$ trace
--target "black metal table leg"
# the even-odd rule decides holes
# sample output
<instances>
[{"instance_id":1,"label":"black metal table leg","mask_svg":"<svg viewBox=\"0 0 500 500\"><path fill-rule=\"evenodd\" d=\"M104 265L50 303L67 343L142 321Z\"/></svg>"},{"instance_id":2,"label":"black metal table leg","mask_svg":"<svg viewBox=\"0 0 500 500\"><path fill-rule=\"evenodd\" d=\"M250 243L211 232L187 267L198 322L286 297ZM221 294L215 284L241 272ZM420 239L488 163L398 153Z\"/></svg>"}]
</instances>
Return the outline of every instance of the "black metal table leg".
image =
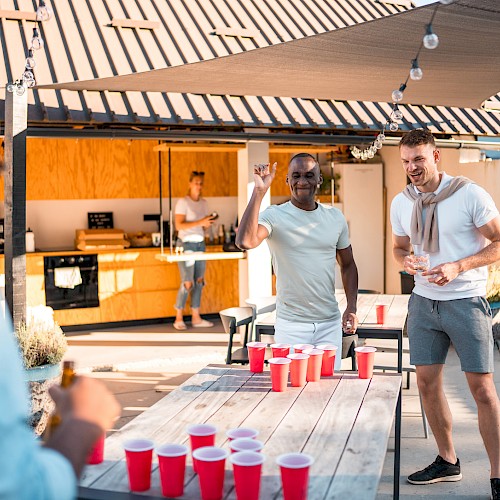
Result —
<instances>
[{"instance_id":1,"label":"black metal table leg","mask_svg":"<svg viewBox=\"0 0 500 500\"><path fill-rule=\"evenodd\" d=\"M395 446L394 469L394 478L393 499L398 500L399 499L400 479L400 464L401 430L402 404L402 386L401 384L396 409L395 436Z\"/></svg>"}]
</instances>

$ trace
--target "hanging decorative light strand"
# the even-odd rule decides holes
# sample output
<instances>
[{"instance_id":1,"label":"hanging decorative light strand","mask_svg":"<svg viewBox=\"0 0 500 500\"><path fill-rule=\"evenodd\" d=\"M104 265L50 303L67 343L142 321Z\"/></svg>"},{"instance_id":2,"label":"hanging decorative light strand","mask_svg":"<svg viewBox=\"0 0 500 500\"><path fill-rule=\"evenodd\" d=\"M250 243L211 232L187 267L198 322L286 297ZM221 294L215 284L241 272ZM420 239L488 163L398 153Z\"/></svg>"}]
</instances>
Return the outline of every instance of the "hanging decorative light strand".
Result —
<instances>
[{"instance_id":1,"label":"hanging decorative light strand","mask_svg":"<svg viewBox=\"0 0 500 500\"><path fill-rule=\"evenodd\" d=\"M23 95L26 89L34 87L36 84L34 70L36 63L34 55L34 51L39 50L44 48L44 42L40 34L39 27L39 23L50 20L53 16L52 8L46 4L45 0L40 0L36 12L36 25L33 29L33 35L31 39L27 57L25 61L25 69L20 79L8 84L6 88L8 92L15 92L19 95Z\"/></svg>"},{"instance_id":2,"label":"hanging decorative light strand","mask_svg":"<svg viewBox=\"0 0 500 500\"><path fill-rule=\"evenodd\" d=\"M411 61L411 67L408 75L404 83L400 84L399 88L393 90L391 97L392 99L392 109L385 123L373 143L365 149L361 149L356 146L350 148L353 156L358 159L365 160L373 158L377 151L381 148L386 137L384 132L387 130L394 132L398 131L399 127L398 121L403 120L403 113L398 106L404 98L404 92L410 79L414 81L422 80L423 72L419 65L418 61L422 48L435 49L439 43L439 38L434 32L432 26L437 11L441 4L446 5L453 3L454 0L440 0L436 5L433 11L430 21L426 26L425 33L415 56Z\"/></svg>"}]
</instances>

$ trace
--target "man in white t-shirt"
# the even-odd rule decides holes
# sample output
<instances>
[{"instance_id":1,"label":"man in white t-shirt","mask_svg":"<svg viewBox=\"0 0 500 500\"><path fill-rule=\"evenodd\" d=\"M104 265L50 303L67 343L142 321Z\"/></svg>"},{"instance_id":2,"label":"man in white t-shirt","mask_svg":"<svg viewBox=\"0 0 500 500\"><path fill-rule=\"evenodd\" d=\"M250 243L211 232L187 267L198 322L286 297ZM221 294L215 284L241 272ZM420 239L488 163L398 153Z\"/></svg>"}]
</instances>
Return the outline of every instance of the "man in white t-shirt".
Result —
<instances>
[{"instance_id":1,"label":"man in white t-shirt","mask_svg":"<svg viewBox=\"0 0 500 500\"><path fill-rule=\"evenodd\" d=\"M314 157L305 152L293 157L289 164L286 181L290 188L291 200L281 205L270 206L259 215L260 205L275 176L276 163L269 172L268 166L254 168L255 187L250 202L243 215L239 227L236 243L240 248L249 249L256 247L266 239L272 255L272 261L277 280L276 285L277 290L275 336L276 343L307 343L315 345L328 343L339 346L339 354L336 358L336 369L341 367L342 325L347 333L355 333L357 326L356 307L357 299L358 275L349 240L346 220L338 209L316 203L315 198L316 191L322 180L320 169ZM336 260L340 264L342 277L347 299L347 307L342 319L335 296L335 272Z\"/></svg>"},{"instance_id":2,"label":"man in white t-shirt","mask_svg":"<svg viewBox=\"0 0 500 500\"><path fill-rule=\"evenodd\" d=\"M404 169L411 182L392 202L391 217L393 236L393 253L396 261L410 274L415 275L415 286L409 302L407 327L410 346L410 362L416 366L417 380L425 411L436 441L439 454L433 464L407 477L411 484L429 484L445 481L459 481L462 476L452 439L452 418L443 389L443 369L450 342L454 345L478 409L479 427L491 465L491 486L494 498L500 498L500 424L498 397L493 380L493 344L490 309L486 299L487 265L500 260L500 220L499 213L490 195L482 188L463 177L453 177L437 170L441 152L436 148L434 137L428 130L418 129L407 133L400 142L400 153ZM421 266L423 257L430 261L427 269Z\"/></svg>"}]
</instances>

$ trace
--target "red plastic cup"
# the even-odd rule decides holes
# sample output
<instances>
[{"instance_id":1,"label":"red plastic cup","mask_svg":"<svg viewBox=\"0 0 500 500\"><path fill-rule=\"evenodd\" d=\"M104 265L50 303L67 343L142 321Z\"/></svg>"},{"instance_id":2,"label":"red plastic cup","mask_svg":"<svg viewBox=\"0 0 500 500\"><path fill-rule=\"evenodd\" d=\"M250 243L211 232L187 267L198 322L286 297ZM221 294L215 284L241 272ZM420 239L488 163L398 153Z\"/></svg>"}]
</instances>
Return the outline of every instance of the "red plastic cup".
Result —
<instances>
[{"instance_id":1,"label":"red plastic cup","mask_svg":"<svg viewBox=\"0 0 500 500\"><path fill-rule=\"evenodd\" d=\"M287 389L288 380L289 366L291 362L290 358L282 357L275 358L268 359L271 374L272 390L276 392L283 392Z\"/></svg>"},{"instance_id":2,"label":"red plastic cup","mask_svg":"<svg viewBox=\"0 0 500 500\"><path fill-rule=\"evenodd\" d=\"M290 352L291 345L289 344L280 343L276 344L271 344L272 354L273 358L278 358L282 357L285 358Z\"/></svg>"},{"instance_id":3,"label":"red plastic cup","mask_svg":"<svg viewBox=\"0 0 500 500\"><path fill-rule=\"evenodd\" d=\"M376 310L377 324L384 324L386 320L386 314L387 306L385 305L376 305Z\"/></svg>"},{"instance_id":4,"label":"red plastic cup","mask_svg":"<svg viewBox=\"0 0 500 500\"><path fill-rule=\"evenodd\" d=\"M290 382L293 387L303 387L306 383L307 367L308 363L309 355L304 353L294 353L288 355L287 358L291 359L290 370Z\"/></svg>"},{"instance_id":5,"label":"red plastic cup","mask_svg":"<svg viewBox=\"0 0 500 500\"><path fill-rule=\"evenodd\" d=\"M282 485L283 489L283 496L284 500L307 500L309 473L309 469L314 461L313 457L309 455L301 453L288 453L277 457L277 463L280 467Z\"/></svg>"},{"instance_id":6,"label":"red plastic cup","mask_svg":"<svg viewBox=\"0 0 500 500\"><path fill-rule=\"evenodd\" d=\"M89 455L87 459L87 464L92 465L102 463L104 459L104 452L105 434L102 434L94 444Z\"/></svg>"},{"instance_id":7,"label":"red plastic cup","mask_svg":"<svg viewBox=\"0 0 500 500\"><path fill-rule=\"evenodd\" d=\"M151 476L152 456L154 445L153 441L146 439L133 439L125 442L124 446L126 457L127 466L130 490L137 492L145 491L151 488Z\"/></svg>"},{"instance_id":8,"label":"red plastic cup","mask_svg":"<svg viewBox=\"0 0 500 500\"><path fill-rule=\"evenodd\" d=\"M173 498L182 496L184 492L184 483L186 460L186 456L188 452L188 446L177 444L166 444L155 449L158 456L161 486L163 496Z\"/></svg>"},{"instance_id":9,"label":"red plastic cup","mask_svg":"<svg viewBox=\"0 0 500 500\"><path fill-rule=\"evenodd\" d=\"M303 354L307 354L310 356L308 360L307 370L306 377L306 381L311 382L319 381L321 377L321 372L322 360L324 352L323 350L312 348L314 349L309 349L303 350Z\"/></svg>"},{"instance_id":10,"label":"red plastic cup","mask_svg":"<svg viewBox=\"0 0 500 500\"><path fill-rule=\"evenodd\" d=\"M236 428L226 431L226 435L230 441L241 438L246 438L255 439L259 433L257 429L249 428L239 427L241 428Z\"/></svg>"},{"instance_id":11,"label":"red plastic cup","mask_svg":"<svg viewBox=\"0 0 500 500\"><path fill-rule=\"evenodd\" d=\"M263 372L265 355L267 344L260 342L250 342L246 344L247 348L250 365L250 371L254 373L259 373Z\"/></svg>"},{"instance_id":12,"label":"red plastic cup","mask_svg":"<svg viewBox=\"0 0 500 500\"><path fill-rule=\"evenodd\" d=\"M372 378L373 374L374 359L375 353L378 350L374 347L368 346L355 347L358 369L358 374L359 378L363 379L367 379Z\"/></svg>"},{"instance_id":13,"label":"red plastic cup","mask_svg":"<svg viewBox=\"0 0 500 500\"><path fill-rule=\"evenodd\" d=\"M295 344L293 347L295 353L301 353L305 350L314 348L314 345L310 344Z\"/></svg>"},{"instance_id":14,"label":"red plastic cup","mask_svg":"<svg viewBox=\"0 0 500 500\"><path fill-rule=\"evenodd\" d=\"M193 424L187 427L187 431L190 437L191 452L201 447L214 446L217 429L216 427L210 424ZM197 470L196 463L193 459L193 468L196 473Z\"/></svg>"},{"instance_id":15,"label":"red plastic cup","mask_svg":"<svg viewBox=\"0 0 500 500\"><path fill-rule=\"evenodd\" d=\"M247 438L240 438L230 441L229 445L232 453L247 451L260 452L264 446L263 442L255 439Z\"/></svg>"},{"instance_id":16,"label":"red plastic cup","mask_svg":"<svg viewBox=\"0 0 500 500\"><path fill-rule=\"evenodd\" d=\"M259 500L261 477L262 469L262 465L265 459L263 454L250 451L236 452L229 458L233 466L233 473L237 500Z\"/></svg>"},{"instance_id":17,"label":"red plastic cup","mask_svg":"<svg viewBox=\"0 0 500 500\"><path fill-rule=\"evenodd\" d=\"M321 376L332 376L334 373L334 369L336 354L338 347L334 345L326 344L316 346L316 348L324 351L322 361L321 372Z\"/></svg>"},{"instance_id":18,"label":"red plastic cup","mask_svg":"<svg viewBox=\"0 0 500 500\"><path fill-rule=\"evenodd\" d=\"M225 461L229 454L228 451L217 447L202 447L197 449L193 452L193 456L197 463L198 475L202 500L221 500L223 496L223 491L225 468Z\"/></svg>"}]
</instances>

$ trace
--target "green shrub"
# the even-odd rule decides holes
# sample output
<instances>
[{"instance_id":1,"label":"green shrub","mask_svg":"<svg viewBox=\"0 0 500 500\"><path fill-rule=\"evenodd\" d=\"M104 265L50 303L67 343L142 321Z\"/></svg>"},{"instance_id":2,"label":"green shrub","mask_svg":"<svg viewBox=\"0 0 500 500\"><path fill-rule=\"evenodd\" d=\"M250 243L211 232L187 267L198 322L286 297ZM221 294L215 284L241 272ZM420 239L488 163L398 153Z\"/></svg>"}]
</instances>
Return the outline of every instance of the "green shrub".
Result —
<instances>
[{"instance_id":1,"label":"green shrub","mask_svg":"<svg viewBox=\"0 0 500 500\"><path fill-rule=\"evenodd\" d=\"M27 318L26 323L20 323L17 327L15 331L23 359L24 365L26 369L40 366L46 364L55 364L61 361L67 349L67 340L60 326L53 320L52 316L53 312L51 308L42 307L44 308L33 308Z\"/></svg>"}]
</instances>

